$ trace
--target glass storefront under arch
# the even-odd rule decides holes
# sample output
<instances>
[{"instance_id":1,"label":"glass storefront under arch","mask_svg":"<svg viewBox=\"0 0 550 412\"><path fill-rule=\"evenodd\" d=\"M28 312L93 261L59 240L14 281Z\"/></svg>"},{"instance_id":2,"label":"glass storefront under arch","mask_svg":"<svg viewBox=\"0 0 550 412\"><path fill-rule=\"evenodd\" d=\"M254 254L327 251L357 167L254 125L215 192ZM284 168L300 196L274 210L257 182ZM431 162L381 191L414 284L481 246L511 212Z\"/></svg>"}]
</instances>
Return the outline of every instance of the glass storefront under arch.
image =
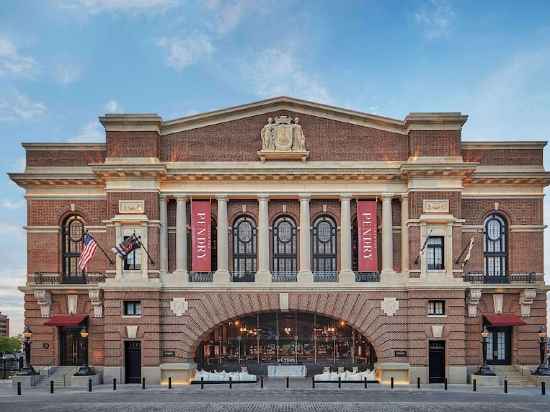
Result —
<instances>
[{"instance_id":1,"label":"glass storefront under arch","mask_svg":"<svg viewBox=\"0 0 550 412\"><path fill-rule=\"evenodd\" d=\"M371 369L376 361L376 355L372 346L368 340L344 321L312 313L293 311L276 311L272 312L262 312L229 320L215 327L197 348L196 359L198 369L236 371L245 366L253 373L266 375L267 365L282 364L305 364L309 375L320 372L324 367L340 367L366 369Z\"/></svg>"}]
</instances>

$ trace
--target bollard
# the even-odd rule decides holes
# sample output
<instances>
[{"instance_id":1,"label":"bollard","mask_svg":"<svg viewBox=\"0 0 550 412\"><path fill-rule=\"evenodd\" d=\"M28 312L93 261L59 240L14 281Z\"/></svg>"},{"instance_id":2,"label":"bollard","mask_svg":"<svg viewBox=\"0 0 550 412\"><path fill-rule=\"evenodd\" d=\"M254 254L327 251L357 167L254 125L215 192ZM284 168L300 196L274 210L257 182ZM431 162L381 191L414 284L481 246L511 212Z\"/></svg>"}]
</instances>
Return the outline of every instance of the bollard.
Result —
<instances>
[{"instance_id":1,"label":"bollard","mask_svg":"<svg viewBox=\"0 0 550 412\"><path fill-rule=\"evenodd\" d=\"M504 392L505 394L508 393L508 382L506 378L504 381Z\"/></svg>"},{"instance_id":2,"label":"bollard","mask_svg":"<svg viewBox=\"0 0 550 412\"><path fill-rule=\"evenodd\" d=\"M261 376L260 377L260 386L262 390L264 386L264 384L263 375Z\"/></svg>"},{"instance_id":3,"label":"bollard","mask_svg":"<svg viewBox=\"0 0 550 412\"><path fill-rule=\"evenodd\" d=\"M448 389L448 383L447 378L444 378L444 390L447 391Z\"/></svg>"},{"instance_id":4,"label":"bollard","mask_svg":"<svg viewBox=\"0 0 550 412\"><path fill-rule=\"evenodd\" d=\"M18 396L22 395L21 388L21 382L17 382L17 395L20 395Z\"/></svg>"},{"instance_id":5,"label":"bollard","mask_svg":"<svg viewBox=\"0 0 550 412\"><path fill-rule=\"evenodd\" d=\"M54 392L54 382L52 379L50 382L50 393L53 394Z\"/></svg>"},{"instance_id":6,"label":"bollard","mask_svg":"<svg viewBox=\"0 0 550 412\"><path fill-rule=\"evenodd\" d=\"M117 389L117 383L116 378L113 378L113 391L116 391Z\"/></svg>"},{"instance_id":7,"label":"bollard","mask_svg":"<svg viewBox=\"0 0 550 412\"><path fill-rule=\"evenodd\" d=\"M341 389L341 378L339 375L338 380L338 388Z\"/></svg>"},{"instance_id":8,"label":"bollard","mask_svg":"<svg viewBox=\"0 0 550 412\"><path fill-rule=\"evenodd\" d=\"M546 388L545 383L543 380L541 383L541 394L544 395L546 394Z\"/></svg>"},{"instance_id":9,"label":"bollard","mask_svg":"<svg viewBox=\"0 0 550 412\"><path fill-rule=\"evenodd\" d=\"M287 375L286 380L286 387L288 390L289 386L289 378Z\"/></svg>"},{"instance_id":10,"label":"bollard","mask_svg":"<svg viewBox=\"0 0 550 412\"><path fill-rule=\"evenodd\" d=\"M420 389L420 377L417 377L417 389Z\"/></svg>"},{"instance_id":11,"label":"bollard","mask_svg":"<svg viewBox=\"0 0 550 412\"><path fill-rule=\"evenodd\" d=\"M204 377L201 377L201 390L204 389Z\"/></svg>"},{"instance_id":12,"label":"bollard","mask_svg":"<svg viewBox=\"0 0 550 412\"><path fill-rule=\"evenodd\" d=\"M367 377L365 377L364 380L364 389L367 389Z\"/></svg>"},{"instance_id":13,"label":"bollard","mask_svg":"<svg viewBox=\"0 0 550 412\"><path fill-rule=\"evenodd\" d=\"M229 380L229 388L232 389L232 378L230 375Z\"/></svg>"},{"instance_id":14,"label":"bollard","mask_svg":"<svg viewBox=\"0 0 550 412\"><path fill-rule=\"evenodd\" d=\"M312 376L312 388L315 389L315 378L316 377Z\"/></svg>"},{"instance_id":15,"label":"bollard","mask_svg":"<svg viewBox=\"0 0 550 412\"><path fill-rule=\"evenodd\" d=\"M168 379L168 389L172 389L172 379L170 376Z\"/></svg>"},{"instance_id":16,"label":"bollard","mask_svg":"<svg viewBox=\"0 0 550 412\"><path fill-rule=\"evenodd\" d=\"M476 379L473 379L473 391L476 392Z\"/></svg>"},{"instance_id":17,"label":"bollard","mask_svg":"<svg viewBox=\"0 0 550 412\"><path fill-rule=\"evenodd\" d=\"M142 380L142 389L145 389L145 377L143 377Z\"/></svg>"},{"instance_id":18,"label":"bollard","mask_svg":"<svg viewBox=\"0 0 550 412\"><path fill-rule=\"evenodd\" d=\"M88 392L92 392L92 379L88 379Z\"/></svg>"},{"instance_id":19,"label":"bollard","mask_svg":"<svg viewBox=\"0 0 550 412\"><path fill-rule=\"evenodd\" d=\"M390 380L390 386L392 390L394 387L394 377L391 377Z\"/></svg>"}]
</instances>

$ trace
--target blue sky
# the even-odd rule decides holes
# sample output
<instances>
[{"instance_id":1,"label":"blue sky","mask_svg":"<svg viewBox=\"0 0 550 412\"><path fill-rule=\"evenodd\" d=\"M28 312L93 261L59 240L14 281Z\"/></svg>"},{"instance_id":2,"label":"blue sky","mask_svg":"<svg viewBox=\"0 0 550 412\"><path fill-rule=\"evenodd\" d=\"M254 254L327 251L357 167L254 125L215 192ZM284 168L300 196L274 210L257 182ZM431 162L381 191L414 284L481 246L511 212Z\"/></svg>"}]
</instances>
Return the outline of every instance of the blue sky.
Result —
<instances>
[{"instance_id":1,"label":"blue sky","mask_svg":"<svg viewBox=\"0 0 550 412\"><path fill-rule=\"evenodd\" d=\"M278 95L288 95L402 119L409 111L461 111L471 116L464 129L464 138L507 139L547 139L550 135L550 4L546 1L480 1L420 0L398 1L280 1L106 0L2 0L0 7L0 183L0 310L12 316L13 334L22 328L22 297L15 287L25 282L25 207L22 191L7 179L5 172L21 170L24 164L21 141L103 141L103 134L96 117L106 112L154 112L169 118L235 105Z\"/></svg>"}]
</instances>

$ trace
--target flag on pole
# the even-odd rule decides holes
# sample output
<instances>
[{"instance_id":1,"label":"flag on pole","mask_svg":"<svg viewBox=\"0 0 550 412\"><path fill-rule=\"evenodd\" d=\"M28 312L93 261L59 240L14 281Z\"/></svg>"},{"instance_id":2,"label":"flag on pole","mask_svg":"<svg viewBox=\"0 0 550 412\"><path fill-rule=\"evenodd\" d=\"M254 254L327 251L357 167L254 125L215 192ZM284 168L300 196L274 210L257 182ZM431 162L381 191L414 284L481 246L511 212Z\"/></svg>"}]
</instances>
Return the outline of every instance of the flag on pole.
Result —
<instances>
[{"instance_id":1,"label":"flag on pole","mask_svg":"<svg viewBox=\"0 0 550 412\"><path fill-rule=\"evenodd\" d=\"M472 236L470 240L467 253L463 261L463 265L465 265L470 260L472 248L473 248L474 241L474 237Z\"/></svg>"},{"instance_id":2,"label":"flag on pole","mask_svg":"<svg viewBox=\"0 0 550 412\"><path fill-rule=\"evenodd\" d=\"M83 248L80 255L78 262L78 267L81 271L85 271L88 263L94 256L97 248L97 243L93 237L86 232L83 237Z\"/></svg>"},{"instance_id":3,"label":"flag on pole","mask_svg":"<svg viewBox=\"0 0 550 412\"><path fill-rule=\"evenodd\" d=\"M141 243L137 236L134 234L131 236L127 237L124 241L120 243L112 249L113 253L117 254L119 256L124 259L128 254L137 249L141 247Z\"/></svg>"}]
</instances>

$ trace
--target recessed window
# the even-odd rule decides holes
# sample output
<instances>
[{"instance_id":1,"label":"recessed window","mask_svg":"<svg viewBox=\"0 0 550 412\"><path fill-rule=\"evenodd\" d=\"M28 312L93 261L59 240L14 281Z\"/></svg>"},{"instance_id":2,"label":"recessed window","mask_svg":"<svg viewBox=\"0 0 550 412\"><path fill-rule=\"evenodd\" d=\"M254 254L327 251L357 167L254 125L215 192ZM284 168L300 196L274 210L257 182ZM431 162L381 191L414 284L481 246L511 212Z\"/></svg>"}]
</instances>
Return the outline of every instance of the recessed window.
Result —
<instances>
[{"instance_id":1,"label":"recessed window","mask_svg":"<svg viewBox=\"0 0 550 412\"><path fill-rule=\"evenodd\" d=\"M444 238L441 236L429 236L426 248L427 270L431 271L442 270L444 269Z\"/></svg>"},{"instance_id":2,"label":"recessed window","mask_svg":"<svg viewBox=\"0 0 550 412\"><path fill-rule=\"evenodd\" d=\"M124 315L127 316L139 316L142 314L141 309L141 302L139 301L124 301Z\"/></svg>"},{"instance_id":3,"label":"recessed window","mask_svg":"<svg viewBox=\"0 0 550 412\"><path fill-rule=\"evenodd\" d=\"M443 300L430 300L428 304L428 314L431 315L445 315L445 301Z\"/></svg>"},{"instance_id":4,"label":"recessed window","mask_svg":"<svg viewBox=\"0 0 550 412\"><path fill-rule=\"evenodd\" d=\"M128 254L124 260L124 270L141 270L141 258L140 251L139 247ZM124 240L126 240L130 238L132 236L124 236Z\"/></svg>"}]
</instances>

